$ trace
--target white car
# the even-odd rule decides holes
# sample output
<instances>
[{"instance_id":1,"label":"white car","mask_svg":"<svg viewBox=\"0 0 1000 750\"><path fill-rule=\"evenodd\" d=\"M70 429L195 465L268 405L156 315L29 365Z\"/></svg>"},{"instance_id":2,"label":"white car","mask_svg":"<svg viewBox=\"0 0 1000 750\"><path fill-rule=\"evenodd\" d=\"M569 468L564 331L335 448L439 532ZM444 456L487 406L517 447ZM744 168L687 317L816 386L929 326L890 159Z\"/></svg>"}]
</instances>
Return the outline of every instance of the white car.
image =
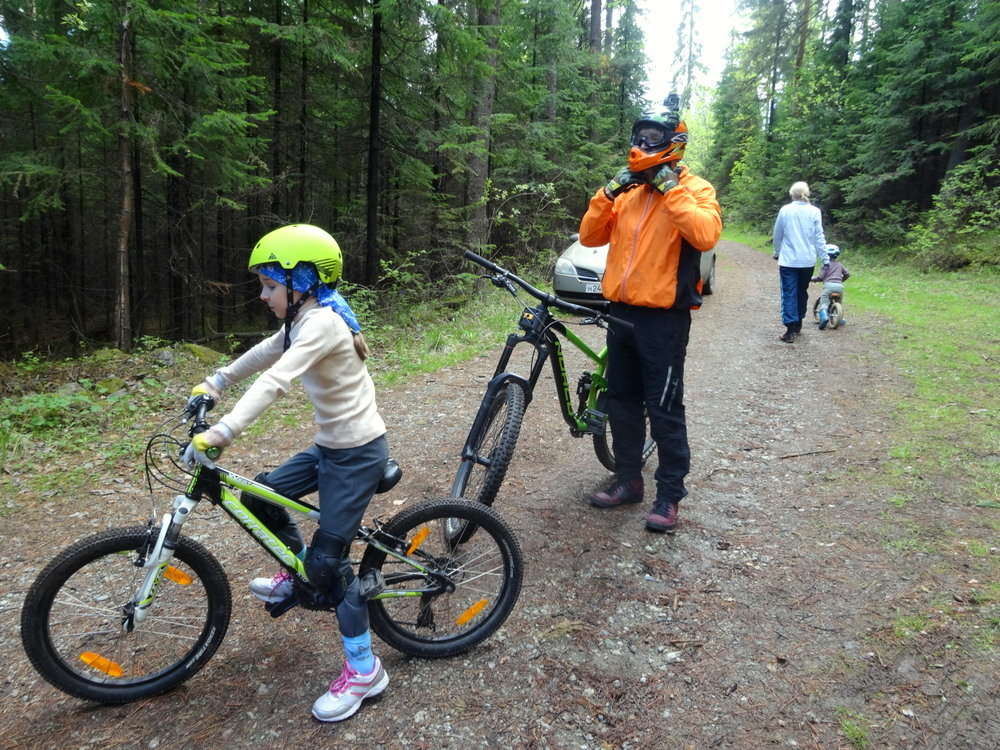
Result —
<instances>
[{"instance_id":1,"label":"white car","mask_svg":"<svg viewBox=\"0 0 1000 750\"><path fill-rule=\"evenodd\" d=\"M593 306L602 306L608 304L601 293L601 280L605 271L609 244L596 247L585 247L580 243L578 233L571 236L573 242L559 257L556 262L553 275L553 286L556 296L577 304ZM702 279L702 295L709 295L714 292L716 285L716 254L714 248L700 255L700 267Z\"/></svg>"}]
</instances>

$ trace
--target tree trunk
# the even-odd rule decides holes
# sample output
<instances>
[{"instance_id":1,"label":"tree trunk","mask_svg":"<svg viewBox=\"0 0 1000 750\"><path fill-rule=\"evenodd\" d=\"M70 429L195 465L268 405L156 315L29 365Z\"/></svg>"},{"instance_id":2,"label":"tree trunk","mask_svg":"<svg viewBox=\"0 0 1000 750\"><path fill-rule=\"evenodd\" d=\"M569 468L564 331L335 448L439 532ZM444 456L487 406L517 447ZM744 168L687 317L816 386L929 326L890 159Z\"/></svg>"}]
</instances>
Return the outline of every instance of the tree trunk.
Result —
<instances>
[{"instance_id":1,"label":"tree trunk","mask_svg":"<svg viewBox=\"0 0 1000 750\"><path fill-rule=\"evenodd\" d=\"M379 193L378 184L380 149L378 136L380 119L381 89L382 20L380 0L372 0L372 43L369 112L366 229L366 247L364 281L366 285L372 286L377 282L379 274L378 241L378 209Z\"/></svg>"},{"instance_id":2,"label":"tree trunk","mask_svg":"<svg viewBox=\"0 0 1000 750\"><path fill-rule=\"evenodd\" d=\"M592 113L590 120L589 140L595 143L600 139L597 127L598 118L596 116L599 106L598 94L599 62L599 57L601 50L601 11L602 5L601 0L591 0L591 12L589 36L589 50L591 54L591 90L589 101Z\"/></svg>"},{"instance_id":3,"label":"tree trunk","mask_svg":"<svg viewBox=\"0 0 1000 750\"><path fill-rule=\"evenodd\" d=\"M491 125L496 85L495 73L491 73L480 80L475 105L472 114L472 126L481 133L481 140L473 144L474 149L469 158L469 174L466 190L466 204L473 207L467 233L467 241L474 250L481 250L489 241L489 225L486 192L490 162L491 140ZM501 0L479 0L478 25L489 49L487 66L490 71L496 71L497 53L499 41L498 27L500 22Z\"/></svg>"},{"instance_id":4,"label":"tree trunk","mask_svg":"<svg viewBox=\"0 0 1000 750\"><path fill-rule=\"evenodd\" d=\"M121 176L121 200L118 227L116 259L116 297L114 307L114 339L116 348L128 351L132 345L132 330L130 314L130 274L129 251L134 202L133 147L131 140L132 108L132 48L134 33L130 18L133 3L125 2L119 33L119 57L121 90L120 97L119 130L117 138Z\"/></svg>"}]
</instances>

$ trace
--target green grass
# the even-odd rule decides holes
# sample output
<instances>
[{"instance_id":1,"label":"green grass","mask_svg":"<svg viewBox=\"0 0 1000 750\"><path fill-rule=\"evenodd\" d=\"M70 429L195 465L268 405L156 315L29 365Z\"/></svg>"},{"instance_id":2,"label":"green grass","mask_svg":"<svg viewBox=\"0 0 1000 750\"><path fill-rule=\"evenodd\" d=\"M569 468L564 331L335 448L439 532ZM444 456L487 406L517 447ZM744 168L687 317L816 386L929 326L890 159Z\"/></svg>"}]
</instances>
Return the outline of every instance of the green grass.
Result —
<instances>
[{"instance_id":1,"label":"green grass","mask_svg":"<svg viewBox=\"0 0 1000 750\"><path fill-rule=\"evenodd\" d=\"M839 725L841 731L852 747L862 750L870 746L870 732L866 725L867 723L864 717L858 715L844 708L838 708L837 713L839 717Z\"/></svg>"},{"instance_id":2,"label":"green grass","mask_svg":"<svg viewBox=\"0 0 1000 750\"><path fill-rule=\"evenodd\" d=\"M898 402L897 413L901 428L890 451L890 471L904 485L908 474L931 474L945 481L955 494L951 499L970 506L1000 499L1000 460L996 452L1000 439L995 402L1000 360L1000 335L995 324L995 291L1000 275L993 269L976 271L924 273L906 267L881 265L845 256L844 261L853 274L845 295L848 307L873 317L872 323L880 326L887 352L906 377L911 389Z\"/></svg>"},{"instance_id":3,"label":"green grass","mask_svg":"<svg viewBox=\"0 0 1000 750\"><path fill-rule=\"evenodd\" d=\"M366 334L374 354L368 363L377 387L389 387L404 382L415 374L435 371L467 360L485 352L496 351L498 355L508 333L515 330L520 308L509 294L487 286L460 309L453 310L430 304L419 305L407 311L404 326L388 322L375 326L370 334ZM544 287L545 282L535 280L536 286Z\"/></svg>"}]
</instances>

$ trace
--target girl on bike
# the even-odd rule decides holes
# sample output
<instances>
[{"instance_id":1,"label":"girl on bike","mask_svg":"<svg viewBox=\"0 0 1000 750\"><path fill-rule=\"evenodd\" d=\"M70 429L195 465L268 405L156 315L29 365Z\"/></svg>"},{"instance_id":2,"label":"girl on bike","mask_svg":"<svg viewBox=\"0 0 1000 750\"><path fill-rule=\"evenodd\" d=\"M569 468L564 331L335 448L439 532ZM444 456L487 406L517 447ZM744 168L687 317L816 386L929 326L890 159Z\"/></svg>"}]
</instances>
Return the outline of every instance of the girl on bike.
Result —
<instances>
[{"instance_id":1,"label":"girl on bike","mask_svg":"<svg viewBox=\"0 0 1000 750\"><path fill-rule=\"evenodd\" d=\"M389 680L378 658L372 654L367 608L348 558L349 548L386 466L388 455L385 425L377 409L374 386L364 361L369 352L353 312L336 288L344 262L337 242L325 231L312 225L296 224L275 229L260 240L250 254L248 269L257 273L262 287L260 298L285 326L194 388L192 394L219 398L224 388L263 371L232 409L210 429L194 437L184 459L211 463L205 452L211 447L224 448L291 387L293 379L300 379L312 405L319 430L312 445L272 471L260 474L256 480L295 500L318 489L320 513L319 526L307 550L298 528L285 511L245 494L244 503L303 560L311 583L336 613L346 655L342 672L312 706L312 716L322 721L340 721L356 713L363 699L383 692ZM284 570L271 578L258 578L249 583L252 594L266 602L279 602L293 594L292 576Z\"/></svg>"}]
</instances>

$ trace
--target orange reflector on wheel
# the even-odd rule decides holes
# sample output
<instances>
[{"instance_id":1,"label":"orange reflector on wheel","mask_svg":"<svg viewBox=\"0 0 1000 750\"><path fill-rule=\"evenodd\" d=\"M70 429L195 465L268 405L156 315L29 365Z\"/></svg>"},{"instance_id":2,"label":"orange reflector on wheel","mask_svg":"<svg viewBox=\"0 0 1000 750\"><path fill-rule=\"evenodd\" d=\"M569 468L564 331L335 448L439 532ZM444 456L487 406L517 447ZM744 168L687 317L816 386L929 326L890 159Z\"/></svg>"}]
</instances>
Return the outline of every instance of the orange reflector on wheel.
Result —
<instances>
[{"instance_id":1,"label":"orange reflector on wheel","mask_svg":"<svg viewBox=\"0 0 1000 750\"><path fill-rule=\"evenodd\" d=\"M117 664L110 660L95 653L89 652L85 652L80 655L80 659L90 666L113 677L120 677L124 674L122 668Z\"/></svg>"},{"instance_id":2,"label":"orange reflector on wheel","mask_svg":"<svg viewBox=\"0 0 1000 750\"><path fill-rule=\"evenodd\" d=\"M193 582L193 578L186 573L172 566L168 566L164 571L164 576L168 579L180 585L185 586L190 584Z\"/></svg>"},{"instance_id":3,"label":"orange reflector on wheel","mask_svg":"<svg viewBox=\"0 0 1000 750\"><path fill-rule=\"evenodd\" d=\"M406 554L409 555L413 553L426 539L430 532L428 527L424 526L414 535Z\"/></svg>"},{"instance_id":4,"label":"orange reflector on wheel","mask_svg":"<svg viewBox=\"0 0 1000 750\"><path fill-rule=\"evenodd\" d=\"M487 599L482 599L471 606L457 618L456 623L458 625L464 625L474 618L487 605L488 601Z\"/></svg>"}]
</instances>

